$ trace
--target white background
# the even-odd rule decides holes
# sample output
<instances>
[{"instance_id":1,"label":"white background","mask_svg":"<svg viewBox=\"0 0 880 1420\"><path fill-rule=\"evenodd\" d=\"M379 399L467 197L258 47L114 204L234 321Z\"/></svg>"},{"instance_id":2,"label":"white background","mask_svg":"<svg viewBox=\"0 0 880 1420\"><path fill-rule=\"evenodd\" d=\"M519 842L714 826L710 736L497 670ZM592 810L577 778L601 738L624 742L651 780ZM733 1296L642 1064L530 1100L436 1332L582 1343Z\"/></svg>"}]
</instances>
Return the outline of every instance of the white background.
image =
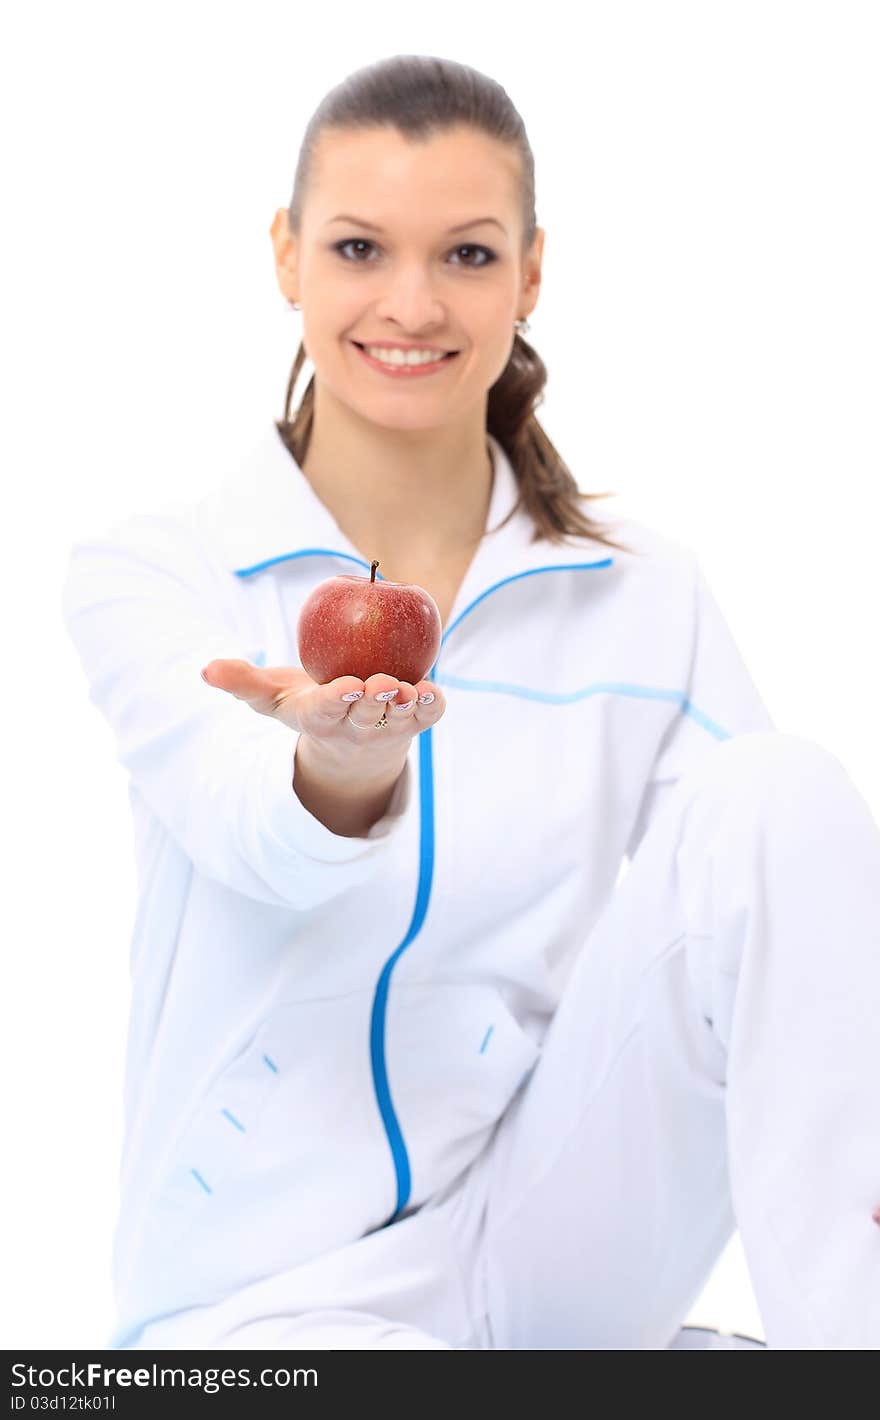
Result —
<instances>
[{"instance_id":1,"label":"white background","mask_svg":"<svg viewBox=\"0 0 880 1420\"><path fill-rule=\"evenodd\" d=\"M360 65L401 51L436 54L470 64L503 83L523 116L536 157L538 223L545 228L544 285L528 334L551 372L541 418L584 490L618 490L597 509L640 517L697 548L710 584L778 727L814 738L835 752L880 818L876 674L878 422L878 8L860 3L722 3L397 5L258 3L25 4L5 13L0 79L3 135L3 555L6 871L4 875L2 1346L101 1346L111 1329L110 1244L115 1214L134 878L126 781L60 621L60 582L71 541L124 515L209 489L281 407L300 328L276 288L268 228L276 207L288 204L303 127L326 90ZM764 1335L738 1238L728 1248L688 1320Z\"/></svg>"}]
</instances>

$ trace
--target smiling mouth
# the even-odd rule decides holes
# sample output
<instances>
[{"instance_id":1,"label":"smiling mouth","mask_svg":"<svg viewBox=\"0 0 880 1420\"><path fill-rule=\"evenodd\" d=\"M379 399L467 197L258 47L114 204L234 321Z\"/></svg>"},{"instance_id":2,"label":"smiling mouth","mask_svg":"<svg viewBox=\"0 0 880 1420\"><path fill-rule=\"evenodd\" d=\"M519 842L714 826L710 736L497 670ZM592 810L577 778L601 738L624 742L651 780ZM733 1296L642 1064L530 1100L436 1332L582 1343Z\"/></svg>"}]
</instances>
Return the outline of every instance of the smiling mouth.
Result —
<instances>
[{"instance_id":1,"label":"smiling mouth","mask_svg":"<svg viewBox=\"0 0 880 1420\"><path fill-rule=\"evenodd\" d=\"M458 351L450 351L442 354L443 355L438 355L438 359L449 359L458 354ZM362 343L355 341L351 342L364 352L366 348Z\"/></svg>"}]
</instances>

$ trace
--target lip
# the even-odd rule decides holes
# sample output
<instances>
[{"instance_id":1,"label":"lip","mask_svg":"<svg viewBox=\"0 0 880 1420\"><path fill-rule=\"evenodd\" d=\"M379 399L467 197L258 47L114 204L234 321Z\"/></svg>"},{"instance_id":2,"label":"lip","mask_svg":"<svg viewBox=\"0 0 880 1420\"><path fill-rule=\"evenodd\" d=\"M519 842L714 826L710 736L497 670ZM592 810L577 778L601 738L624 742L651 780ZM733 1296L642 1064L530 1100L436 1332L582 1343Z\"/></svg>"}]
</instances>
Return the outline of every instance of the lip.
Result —
<instances>
[{"instance_id":1,"label":"lip","mask_svg":"<svg viewBox=\"0 0 880 1420\"><path fill-rule=\"evenodd\" d=\"M351 344L366 364L374 370L391 379L411 380L436 374L451 364L459 352L450 352L429 363L412 366L403 365L392 367L373 358L358 343L352 340ZM419 347L396 347L400 348L421 348ZM393 348L386 344L384 348Z\"/></svg>"}]
</instances>

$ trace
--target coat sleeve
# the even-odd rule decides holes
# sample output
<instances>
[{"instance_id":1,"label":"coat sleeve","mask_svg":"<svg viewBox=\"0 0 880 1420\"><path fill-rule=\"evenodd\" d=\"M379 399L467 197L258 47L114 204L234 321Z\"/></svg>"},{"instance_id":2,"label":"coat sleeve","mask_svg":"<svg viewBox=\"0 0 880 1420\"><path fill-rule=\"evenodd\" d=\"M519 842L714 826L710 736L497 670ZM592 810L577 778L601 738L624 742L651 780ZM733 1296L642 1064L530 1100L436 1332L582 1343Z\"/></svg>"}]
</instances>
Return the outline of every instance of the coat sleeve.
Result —
<instances>
[{"instance_id":1,"label":"coat sleeve","mask_svg":"<svg viewBox=\"0 0 880 1420\"><path fill-rule=\"evenodd\" d=\"M412 791L409 759L384 815L363 838L336 836L304 807L292 788L297 733L202 680L200 670L212 658L253 659L254 652L225 602L216 574L194 550L192 533L173 519L158 515L132 518L105 533L78 541L71 549L63 582L62 617L86 675L90 699L113 730L117 757L146 803L199 870L231 889L272 905L309 909L367 880L387 852L386 844L408 809Z\"/></svg>"},{"instance_id":2,"label":"coat sleeve","mask_svg":"<svg viewBox=\"0 0 880 1420\"><path fill-rule=\"evenodd\" d=\"M731 631L709 587L700 563L691 553L692 625L690 668L677 711L672 718L654 760L626 852L627 860L632 858L644 836L662 810L683 773L697 764L714 744L735 735L777 728L757 689Z\"/></svg>"}]
</instances>

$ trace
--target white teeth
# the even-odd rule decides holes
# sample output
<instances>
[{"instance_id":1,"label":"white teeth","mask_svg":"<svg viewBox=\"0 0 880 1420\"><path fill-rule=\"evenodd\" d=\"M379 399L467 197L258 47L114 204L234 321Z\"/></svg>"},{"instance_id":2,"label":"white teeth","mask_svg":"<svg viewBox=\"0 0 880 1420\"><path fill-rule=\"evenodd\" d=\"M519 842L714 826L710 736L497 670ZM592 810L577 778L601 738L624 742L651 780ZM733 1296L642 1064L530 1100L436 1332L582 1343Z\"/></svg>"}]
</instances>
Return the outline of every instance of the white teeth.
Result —
<instances>
[{"instance_id":1,"label":"white teeth","mask_svg":"<svg viewBox=\"0 0 880 1420\"><path fill-rule=\"evenodd\" d=\"M367 354L383 363L391 365L417 365L433 363L442 358L446 352L438 351L407 351L377 347L363 346Z\"/></svg>"}]
</instances>

